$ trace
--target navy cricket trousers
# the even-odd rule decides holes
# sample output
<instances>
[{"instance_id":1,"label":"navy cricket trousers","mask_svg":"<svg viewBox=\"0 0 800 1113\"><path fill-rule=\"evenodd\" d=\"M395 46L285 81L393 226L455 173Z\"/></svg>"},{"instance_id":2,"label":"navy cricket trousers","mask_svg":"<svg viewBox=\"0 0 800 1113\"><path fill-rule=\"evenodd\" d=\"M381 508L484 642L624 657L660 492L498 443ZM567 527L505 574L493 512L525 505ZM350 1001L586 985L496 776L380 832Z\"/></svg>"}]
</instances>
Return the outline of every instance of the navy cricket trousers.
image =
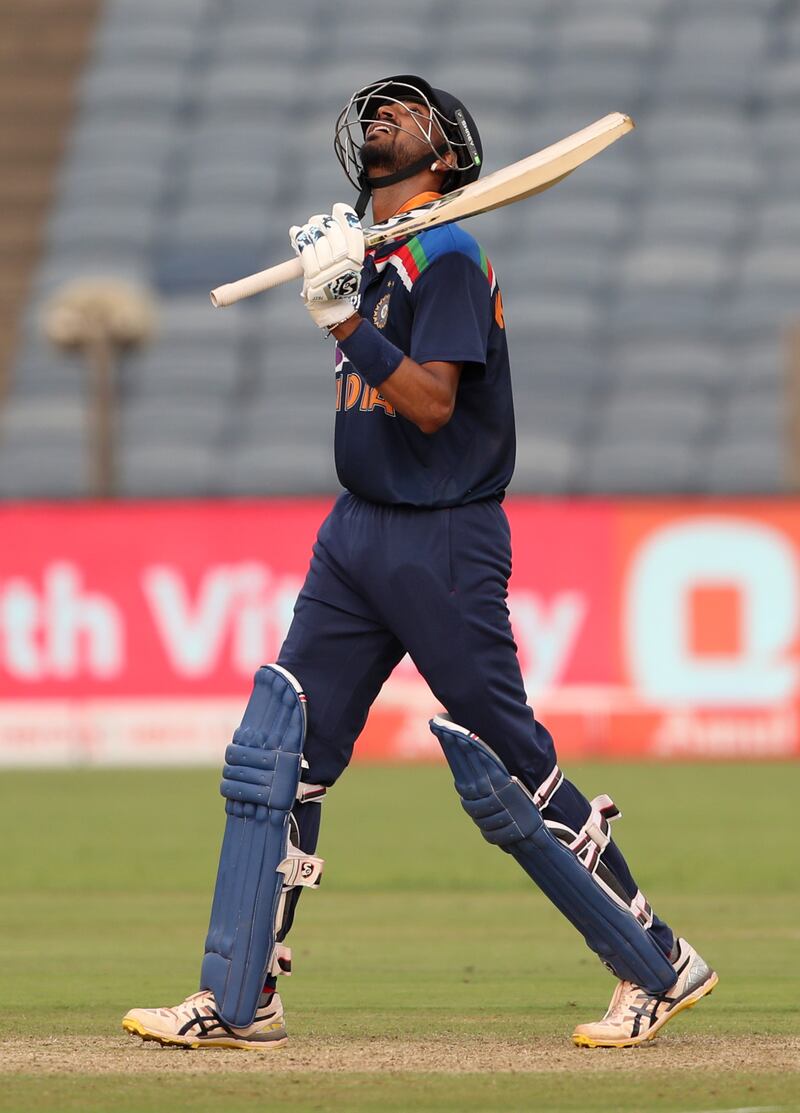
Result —
<instances>
[{"instance_id":1,"label":"navy cricket trousers","mask_svg":"<svg viewBox=\"0 0 800 1113\"><path fill-rule=\"evenodd\" d=\"M536 789L556 764L552 737L535 720L526 700L506 603L507 584L511 569L510 530L500 502L491 499L451 509L425 510L372 504L346 492L340 497L319 531L308 573L278 662L298 677L308 697L308 737L304 754L310 765L308 780L331 785L348 763L370 707L390 673L407 651L434 694L454 720L478 734L503 760L509 769Z\"/></svg>"},{"instance_id":2,"label":"navy cricket trousers","mask_svg":"<svg viewBox=\"0 0 800 1113\"><path fill-rule=\"evenodd\" d=\"M348 492L341 495L319 530L310 565L278 663L297 677L307 695L308 731L304 754L309 766L305 780L331 786L346 767L371 706L388 676L407 651L436 698L456 722L479 735L501 758L508 769L534 792L556 765L554 741L527 704L506 602L511 566L511 531L499 500L486 500L448 509L430 510L372 504ZM575 786L566 780L548 807L548 815L578 829L587 820L591 806ZM603 857L633 897L638 889L618 848L611 842ZM653 933L667 952L672 947L672 932L658 920Z\"/></svg>"}]
</instances>

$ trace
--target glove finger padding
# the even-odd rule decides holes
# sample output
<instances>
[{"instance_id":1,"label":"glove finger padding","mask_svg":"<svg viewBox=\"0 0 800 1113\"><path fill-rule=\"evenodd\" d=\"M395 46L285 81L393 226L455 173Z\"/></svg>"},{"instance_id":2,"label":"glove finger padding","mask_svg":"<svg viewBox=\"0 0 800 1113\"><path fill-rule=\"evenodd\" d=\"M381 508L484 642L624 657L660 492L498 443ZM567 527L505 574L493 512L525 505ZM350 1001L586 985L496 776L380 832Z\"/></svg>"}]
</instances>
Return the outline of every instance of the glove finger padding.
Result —
<instances>
[{"instance_id":1,"label":"glove finger padding","mask_svg":"<svg viewBox=\"0 0 800 1113\"><path fill-rule=\"evenodd\" d=\"M313 241L309 235L307 225L301 226L292 226L289 231L289 236L292 247L302 264L306 282L310 275L318 273L318 267L316 261L316 254Z\"/></svg>"},{"instance_id":2,"label":"glove finger padding","mask_svg":"<svg viewBox=\"0 0 800 1113\"><path fill-rule=\"evenodd\" d=\"M351 262L355 262L350 256L344 231L338 221L331 215L321 215L312 217L310 222L324 231L323 237L314 242L321 271L325 270L333 264L349 258Z\"/></svg>"},{"instance_id":3,"label":"glove finger padding","mask_svg":"<svg viewBox=\"0 0 800 1113\"><path fill-rule=\"evenodd\" d=\"M302 264L306 283L317 278L320 272L320 267L316 248L315 239L323 234L319 228L312 231L313 226L310 222L302 226L293 226L290 230L290 241Z\"/></svg>"},{"instance_id":4,"label":"glove finger padding","mask_svg":"<svg viewBox=\"0 0 800 1113\"><path fill-rule=\"evenodd\" d=\"M364 234L361 223L354 209L349 205L342 203L338 203L333 206L332 217L339 225L343 231L347 246L346 256L354 262L363 263L365 248Z\"/></svg>"},{"instance_id":5,"label":"glove finger padding","mask_svg":"<svg viewBox=\"0 0 800 1113\"><path fill-rule=\"evenodd\" d=\"M315 271L307 270L305 276L311 279L324 275L336 259L325 222L332 219L321 214L310 217L304 229L313 246L314 257L309 259L309 265L316 267Z\"/></svg>"}]
</instances>

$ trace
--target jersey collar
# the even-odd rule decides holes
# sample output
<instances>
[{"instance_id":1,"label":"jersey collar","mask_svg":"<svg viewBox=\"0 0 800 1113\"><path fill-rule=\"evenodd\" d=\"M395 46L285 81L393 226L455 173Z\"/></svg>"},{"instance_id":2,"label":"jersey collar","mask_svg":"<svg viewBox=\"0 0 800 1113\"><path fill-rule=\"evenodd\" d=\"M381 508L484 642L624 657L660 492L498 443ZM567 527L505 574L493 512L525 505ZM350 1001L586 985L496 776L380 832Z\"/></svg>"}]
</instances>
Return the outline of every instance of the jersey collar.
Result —
<instances>
[{"instance_id":1,"label":"jersey collar","mask_svg":"<svg viewBox=\"0 0 800 1113\"><path fill-rule=\"evenodd\" d=\"M433 191L419 193L411 198L400 207L393 216L406 212L432 201L441 198L443 194Z\"/></svg>"}]
</instances>

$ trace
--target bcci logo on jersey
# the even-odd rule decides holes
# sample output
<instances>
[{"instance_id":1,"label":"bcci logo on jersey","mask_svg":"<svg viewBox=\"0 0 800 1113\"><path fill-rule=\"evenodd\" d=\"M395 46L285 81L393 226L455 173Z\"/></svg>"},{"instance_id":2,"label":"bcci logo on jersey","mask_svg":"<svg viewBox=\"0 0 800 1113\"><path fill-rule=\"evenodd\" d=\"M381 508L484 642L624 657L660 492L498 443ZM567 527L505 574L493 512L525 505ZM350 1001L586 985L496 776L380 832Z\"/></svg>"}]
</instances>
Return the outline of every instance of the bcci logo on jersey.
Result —
<instances>
[{"instance_id":1,"label":"bcci logo on jersey","mask_svg":"<svg viewBox=\"0 0 800 1113\"><path fill-rule=\"evenodd\" d=\"M385 294L377 303L373 312L373 323L376 328L382 330L385 326L388 319L390 294Z\"/></svg>"}]
</instances>

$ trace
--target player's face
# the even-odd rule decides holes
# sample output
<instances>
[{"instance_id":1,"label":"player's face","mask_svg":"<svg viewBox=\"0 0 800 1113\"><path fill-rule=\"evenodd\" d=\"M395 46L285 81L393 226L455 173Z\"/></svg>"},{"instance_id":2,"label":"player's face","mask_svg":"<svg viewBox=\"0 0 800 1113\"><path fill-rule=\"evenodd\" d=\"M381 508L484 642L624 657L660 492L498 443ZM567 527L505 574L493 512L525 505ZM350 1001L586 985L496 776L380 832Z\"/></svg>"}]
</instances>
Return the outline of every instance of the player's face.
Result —
<instances>
[{"instance_id":1,"label":"player's face","mask_svg":"<svg viewBox=\"0 0 800 1113\"><path fill-rule=\"evenodd\" d=\"M366 170L380 169L387 174L401 170L419 160L431 148L427 138L429 126L431 141L436 148L443 142L444 136L436 123L430 124L430 111L424 104L410 101L400 103L395 101L380 105L375 114L375 122L369 125L361 151L361 161Z\"/></svg>"}]
</instances>

